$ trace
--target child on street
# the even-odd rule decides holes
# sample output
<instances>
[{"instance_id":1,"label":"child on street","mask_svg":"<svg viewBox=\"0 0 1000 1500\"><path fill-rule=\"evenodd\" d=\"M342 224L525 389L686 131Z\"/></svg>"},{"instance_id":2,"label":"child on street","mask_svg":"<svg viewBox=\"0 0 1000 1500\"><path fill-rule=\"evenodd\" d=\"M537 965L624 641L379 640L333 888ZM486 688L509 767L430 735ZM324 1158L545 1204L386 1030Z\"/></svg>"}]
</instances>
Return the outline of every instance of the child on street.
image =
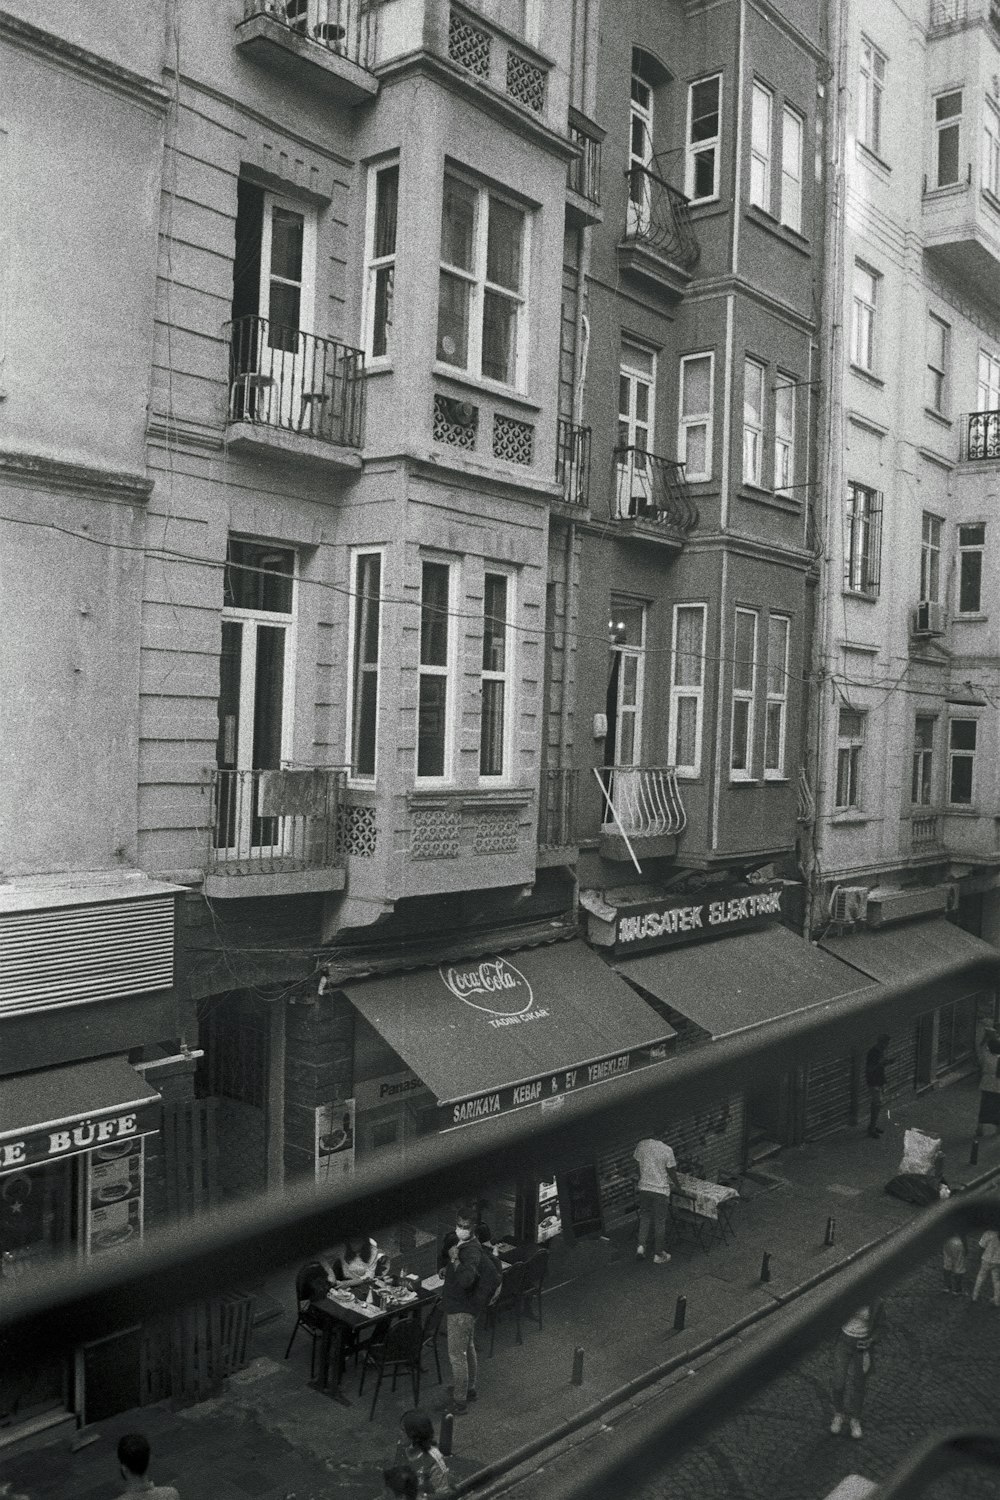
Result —
<instances>
[{"instance_id":1,"label":"child on street","mask_svg":"<svg viewBox=\"0 0 1000 1500\"><path fill-rule=\"evenodd\" d=\"M440 1448L436 1446L432 1419L425 1411L418 1409L405 1412L401 1420L401 1435L397 1444L395 1464L412 1466L418 1477L420 1495L433 1495L446 1493L450 1486L449 1470Z\"/></svg>"},{"instance_id":2,"label":"child on street","mask_svg":"<svg viewBox=\"0 0 1000 1500\"><path fill-rule=\"evenodd\" d=\"M993 1305L1000 1308L1000 1234L997 1230L987 1229L980 1238L979 1243L982 1250L982 1257L972 1292L972 1302L977 1301L980 1292L989 1276L992 1281L993 1295Z\"/></svg>"}]
</instances>

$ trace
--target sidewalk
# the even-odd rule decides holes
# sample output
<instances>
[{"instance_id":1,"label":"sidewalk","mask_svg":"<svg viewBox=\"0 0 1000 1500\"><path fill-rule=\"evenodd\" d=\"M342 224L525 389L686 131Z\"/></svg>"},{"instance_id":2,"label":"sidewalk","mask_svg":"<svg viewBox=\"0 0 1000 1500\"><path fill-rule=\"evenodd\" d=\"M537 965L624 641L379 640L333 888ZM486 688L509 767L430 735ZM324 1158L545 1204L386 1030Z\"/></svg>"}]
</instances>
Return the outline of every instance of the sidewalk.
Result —
<instances>
[{"instance_id":1,"label":"sidewalk","mask_svg":"<svg viewBox=\"0 0 1000 1500\"><path fill-rule=\"evenodd\" d=\"M743 1202L736 1207L737 1240L702 1251L696 1244L676 1247L669 1267L635 1262L631 1239L589 1242L555 1256L544 1300L544 1331L527 1321L521 1348L514 1345L511 1321L501 1321L493 1360L481 1353L480 1400L455 1425L454 1474L461 1479L559 1424L641 1373L710 1339L757 1309L776 1308L797 1286L920 1213L882 1191L900 1163L904 1129L911 1124L944 1139L947 1177L954 1185L1000 1171L1000 1138L982 1141L978 1166L967 1165L979 1095L974 1078L891 1107L882 1140L870 1140L862 1128L782 1153L742 1182ZM173 1413L164 1407L144 1409L98 1425L99 1439L73 1456L64 1444L0 1461L0 1487L41 1500L110 1500L118 1491L114 1445L121 1431L142 1429L153 1442L155 1482L178 1485L183 1500L371 1500L381 1495L381 1468L392 1456L399 1415L412 1404L408 1382L392 1395L384 1385L373 1423L350 1373L344 1387L352 1402L348 1408L308 1388L308 1341L300 1337L287 1363L282 1359L293 1319L292 1273L267 1288L283 1303L284 1315L257 1331L255 1359L214 1399ZM442 1391L432 1368L421 1391L421 1404L440 1411ZM573 1352L579 1346L585 1354L583 1385L571 1385ZM672 1330L677 1296L687 1297L685 1330ZM771 1282L759 1284L763 1253L770 1255ZM835 1219L835 1245L823 1245L830 1217ZM449 1379L442 1339L442 1369Z\"/></svg>"}]
</instances>

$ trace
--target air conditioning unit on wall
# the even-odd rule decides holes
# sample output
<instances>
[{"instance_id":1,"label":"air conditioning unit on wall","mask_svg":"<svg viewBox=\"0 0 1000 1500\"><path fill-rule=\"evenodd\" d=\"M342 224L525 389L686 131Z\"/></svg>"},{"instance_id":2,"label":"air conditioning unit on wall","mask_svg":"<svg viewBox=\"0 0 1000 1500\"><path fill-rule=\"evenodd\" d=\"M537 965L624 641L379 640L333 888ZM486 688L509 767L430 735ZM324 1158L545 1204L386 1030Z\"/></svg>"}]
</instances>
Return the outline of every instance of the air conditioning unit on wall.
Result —
<instances>
[{"instance_id":1,"label":"air conditioning unit on wall","mask_svg":"<svg viewBox=\"0 0 1000 1500\"><path fill-rule=\"evenodd\" d=\"M875 888L868 892L866 919L870 927L878 927L920 916L943 913L955 905L955 888L948 884L940 884L932 887L921 887L906 889Z\"/></svg>"},{"instance_id":2,"label":"air conditioning unit on wall","mask_svg":"<svg viewBox=\"0 0 1000 1500\"><path fill-rule=\"evenodd\" d=\"M868 895L867 887L839 886L832 893L830 918L832 922L843 925L852 924L864 920Z\"/></svg>"},{"instance_id":3,"label":"air conditioning unit on wall","mask_svg":"<svg viewBox=\"0 0 1000 1500\"><path fill-rule=\"evenodd\" d=\"M913 618L912 635L919 637L935 637L944 635L946 630L946 608L941 602L923 601L916 608Z\"/></svg>"}]
</instances>

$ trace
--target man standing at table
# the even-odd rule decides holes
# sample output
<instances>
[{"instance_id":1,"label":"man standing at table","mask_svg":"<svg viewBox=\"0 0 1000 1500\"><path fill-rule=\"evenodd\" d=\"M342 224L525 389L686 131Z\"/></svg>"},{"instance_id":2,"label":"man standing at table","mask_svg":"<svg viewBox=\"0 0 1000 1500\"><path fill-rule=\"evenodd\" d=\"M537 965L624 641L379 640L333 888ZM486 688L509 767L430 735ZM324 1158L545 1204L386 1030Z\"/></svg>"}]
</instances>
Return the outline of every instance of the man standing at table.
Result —
<instances>
[{"instance_id":1,"label":"man standing at table","mask_svg":"<svg viewBox=\"0 0 1000 1500\"><path fill-rule=\"evenodd\" d=\"M679 1188L675 1154L662 1135L639 1140L633 1155L639 1170L637 1190L639 1209L639 1233L636 1259L644 1260L651 1229L653 1236L653 1264L667 1264L671 1258L665 1247L667 1219L671 1186Z\"/></svg>"},{"instance_id":2,"label":"man standing at table","mask_svg":"<svg viewBox=\"0 0 1000 1500\"><path fill-rule=\"evenodd\" d=\"M468 1401L477 1399L478 1360L474 1340L476 1319L485 1309L500 1283L501 1274L492 1257L475 1238L475 1211L462 1209L456 1216L455 1237L447 1252L448 1259L443 1269L443 1293L446 1318L448 1354L453 1374L453 1398L450 1409L456 1415L466 1413Z\"/></svg>"}]
</instances>

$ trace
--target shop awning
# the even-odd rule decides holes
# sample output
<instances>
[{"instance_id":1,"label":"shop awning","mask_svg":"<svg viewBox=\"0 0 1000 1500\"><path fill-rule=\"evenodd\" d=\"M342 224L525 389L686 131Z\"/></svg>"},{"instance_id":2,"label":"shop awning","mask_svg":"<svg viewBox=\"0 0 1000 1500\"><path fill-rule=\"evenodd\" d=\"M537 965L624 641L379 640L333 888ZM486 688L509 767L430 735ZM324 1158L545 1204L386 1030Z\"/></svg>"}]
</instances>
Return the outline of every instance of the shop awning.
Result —
<instances>
[{"instance_id":1,"label":"shop awning","mask_svg":"<svg viewBox=\"0 0 1000 1500\"><path fill-rule=\"evenodd\" d=\"M822 939L821 946L840 960L879 982L917 982L938 974L949 965L955 968L979 959L996 970L1000 962L1000 951L942 917L927 921L914 922L872 930L865 929L842 936ZM955 992L941 995L940 1000L945 1002L975 988L975 979L944 983Z\"/></svg>"},{"instance_id":2,"label":"shop awning","mask_svg":"<svg viewBox=\"0 0 1000 1500\"><path fill-rule=\"evenodd\" d=\"M442 1126L447 1128L546 1101L663 1059L674 1030L580 941L574 940L509 954L445 963L436 968L352 983L344 991L354 1006L431 1089L443 1107Z\"/></svg>"},{"instance_id":3,"label":"shop awning","mask_svg":"<svg viewBox=\"0 0 1000 1500\"><path fill-rule=\"evenodd\" d=\"M824 954L785 927L773 927L618 961L614 969L718 1039L799 1012L871 986L856 971Z\"/></svg>"},{"instance_id":4,"label":"shop awning","mask_svg":"<svg viewBox=\"0 0 1000 1500\"><path fill-rule=\"evenodd\" d=\"M117 1143L157 1131L160 1094L122 1058L105 1058L5 1078L0 1089L0 1172L11 1171L92 1149L114 1152Z\"/></svg>"}]
</instances>

